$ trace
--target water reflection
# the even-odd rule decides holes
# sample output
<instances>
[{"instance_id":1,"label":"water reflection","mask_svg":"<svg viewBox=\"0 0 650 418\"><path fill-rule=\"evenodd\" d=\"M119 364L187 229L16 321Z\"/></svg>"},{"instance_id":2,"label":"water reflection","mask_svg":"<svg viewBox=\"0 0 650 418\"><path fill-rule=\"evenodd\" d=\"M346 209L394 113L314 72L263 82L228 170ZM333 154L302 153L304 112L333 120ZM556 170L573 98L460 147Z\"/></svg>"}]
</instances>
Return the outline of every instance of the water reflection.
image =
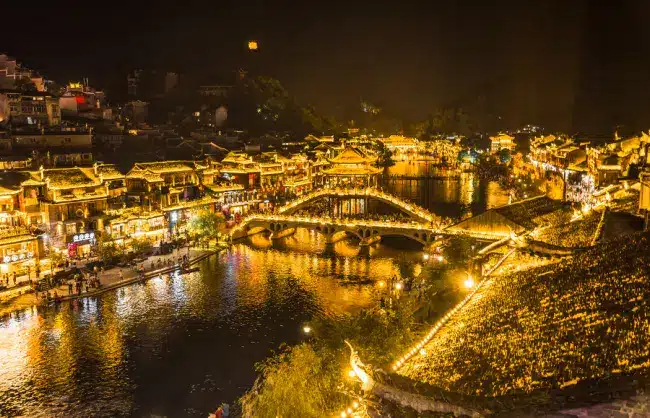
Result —
<instances>
[{"instance_id":1,"label":"water reflection","mask_svg":"<svg viewBox=\"0 0 650 418\"><path fill-rule=\"evenodd\" d=\"M475 173L467 172L454 177L444 178L391 179L387 176L384 180L384 186L388 192L410 199L437 214L450 217L458 217L462 214L479 213L487 209L504 205L508 203L508 194L495 182L490 182L478 179ZM439 175L443 174L425 162L413 162L401 161L388 169L388 175L396 175L419 176L428 174Z\"/></svg>"},{"instance_id":2,"label":"water reflection","mask_svg":"<svg viewBox=\"0 0 650 418\"><path fill-rule=\"evenodd\" d=\"M254 363L265 358L283 342L294 343L301 340L300 326L315 315L338 315L362 309L372 303L372 287L353 283L359 280L387 280L392 276L410 275L420 268L421 251L402 251L386 245L377 245L367 257L356 257L357 243L353 240L340 241L328 252L319 234L299 229L295 235L275 245L262 234L200 263L200 271L191 274L164 276L99 296L62 304L58 309L21 312L0 321L0 416L124 416L131 415L204 416L221 401L232 401L251 385L255 377Z\"/></svg>"},{"instance_id":3,"label":"water reflection","mask_svg":"<svg viewBox=\"0 0 650 418\"><path fill-rule=\"evenodd\" d=\"M408 242L386 240L370 248L369 254L359 255L358 243L353 237L327 247L322 235L299 228L295 235L274 243L262 234L202 262L199 271L183 276L172 274L90 298L64 303L58 309L26 310L0 320L0 416L189 416L205 416L221 401L232 401L251 386L255 378L254 363L264 359L283 342L296 343L302 339L301 325L316 315L338 315L358 311L373 303L372 287L357 283L369 280L386 280L431 273L421 266L422 250ZM435 179L386 186L442 215L457 216L462 205L469 205L473 213L500 203L504 199L498 185L479 183L470 172L454 179ZM398 164L392 171L424 169L416 165ZM449 276L440 284L454 286L455 277Z\"/></svg>"}]
</instances>

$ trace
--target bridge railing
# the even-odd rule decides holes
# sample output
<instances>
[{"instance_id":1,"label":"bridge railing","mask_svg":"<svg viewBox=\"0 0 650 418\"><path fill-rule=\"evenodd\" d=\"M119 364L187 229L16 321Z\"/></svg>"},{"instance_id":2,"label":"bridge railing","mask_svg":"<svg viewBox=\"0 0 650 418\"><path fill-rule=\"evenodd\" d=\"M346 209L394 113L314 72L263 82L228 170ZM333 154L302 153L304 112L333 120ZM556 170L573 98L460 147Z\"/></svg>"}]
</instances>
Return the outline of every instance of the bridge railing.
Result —
<instances>
[{"instance_id":1,"label":"bridge railing","mask_svg":"<svg viewBox=\"0 0 650 418\"><path fill-rule=\"evenodd\" d=\"M277 209L279 213L284 213L318 197L332 195L366 196L373 197L388 201L412 213L428 222L432 222L440 218L429 211L413 203L410 203L400 198L382 191L376 188L323 188L300 197Z\"/></svg>"},{"instance_id":2,"label":"bridge railing","mask_svg":"<svg viewBox=\"0 0 650 418\"><path fill-rule=\"evenodd\" d=\"M248 216L242 219L238 227L242 227L247 224L253 221L281 222L294 223L324 224L342 226L350 228L360 228L371 227L405 229L414 230L414 229L432 232L440 232L441 230L436 228L432 228L427 225L413 221L413 222L377 221L367 220L345 219L325 217L308 216L256 214Z\"/></svg>"}]
</instances>

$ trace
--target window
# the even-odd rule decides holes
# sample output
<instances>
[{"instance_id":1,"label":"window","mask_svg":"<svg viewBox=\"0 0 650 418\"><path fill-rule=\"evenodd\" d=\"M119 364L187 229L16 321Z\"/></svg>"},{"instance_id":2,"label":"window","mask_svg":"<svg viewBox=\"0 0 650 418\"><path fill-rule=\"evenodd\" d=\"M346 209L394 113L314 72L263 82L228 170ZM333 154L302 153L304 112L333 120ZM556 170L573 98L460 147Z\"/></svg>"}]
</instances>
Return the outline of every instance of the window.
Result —
<instances>
[{"instance_id":1,"label":"window","mask_svg":"<svg viewBox=\"0 0 650 418\"><path fill-rule=\"evenodd\" d=\"M75 234L77 232L76 225L77 224L67 224L66 227L66 234L69 235Z\"/></svg>"}]
</instances>

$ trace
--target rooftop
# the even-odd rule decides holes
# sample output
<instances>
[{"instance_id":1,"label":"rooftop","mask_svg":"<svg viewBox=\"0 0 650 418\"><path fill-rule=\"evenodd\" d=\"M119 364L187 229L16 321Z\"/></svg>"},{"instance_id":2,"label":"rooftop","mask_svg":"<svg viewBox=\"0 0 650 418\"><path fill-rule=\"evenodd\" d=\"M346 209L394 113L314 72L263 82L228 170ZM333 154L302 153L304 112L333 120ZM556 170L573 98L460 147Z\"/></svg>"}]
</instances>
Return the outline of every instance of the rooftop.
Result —
<instances>
[{"instance_id":1,"label":"rooftop","mask_svg":"<svg viewBox=\"0 0 650 418\"><path fill-rule=\"evenodd\" d=\"M150 171L157 174L169 173L182 172L189 172L193 171L196 167L194 161L161 161L159 162L136 163L134 166L134 170L136 168Z\"/></svg>"},{"instance_id":2,"label":"rooftop","mask_svg":"<svg viewBox=\"0 0 650 418\"><path fill-rule=\"evenodd\" d=\"M369 164L375 161L370 158L362 151L359 149L354 147L346 146L344 150L335 157L328 160L334 164L350 165L357 164Z\"/></svg>"},{"instance_id":3,"label":"rooftop","mask_svg":"<svg viewBox=\"0 0 650 418\"><path fill-rule=\"evenodd\" d=\"M28 172L31 178L26 180L31 180L30 185L37 184L47 183L49 188L56 190L63 189L69 189L81 187L88 187L97 186L101 184L99 180L94 174L92 168L83 168L76 167L72 168L62 168L46 169L42 170L43 175L42 179L40 170ZM27 183L23 182L24 186Z\"/></svg>"}]
</instances>

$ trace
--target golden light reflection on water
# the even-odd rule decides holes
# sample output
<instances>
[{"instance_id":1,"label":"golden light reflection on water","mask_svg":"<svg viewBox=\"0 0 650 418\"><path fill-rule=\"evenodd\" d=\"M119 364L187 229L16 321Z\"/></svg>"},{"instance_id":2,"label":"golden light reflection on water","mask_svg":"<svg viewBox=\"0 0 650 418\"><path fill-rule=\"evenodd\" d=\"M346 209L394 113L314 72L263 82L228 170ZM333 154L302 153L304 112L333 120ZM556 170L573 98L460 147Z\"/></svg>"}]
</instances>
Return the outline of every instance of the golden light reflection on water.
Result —
<instances>
[{"instance_id":1,"label":"golden light reflection on water","mask_svg":"<svg viewBox=\"0 0 650 418\"><path fill-rule=\"evenodd\" d=\"M263 359L284 340L294 344L302 338L301 325L315 315L336 315L357 311L374 303L373 284L358 284L420 273L422 252L395 250L380 244L372 249L369 256L358 257L358 242L352 239L339 242L326 251L323 236L300 228L295 235L274 245L264 234L253 237L248 244L239 244L199 264L200 271L182 276L173 274L109 292L97 298L63 303L58 310L31 311L0 321L0 415L53 416L96 416L98 411L110 411L108 415L130 415L135 399L152 407L141 410L144 415L163 409L168 416L183 415L184 408L212 409L215 400L222 396L231 401L254 381L253 364ZM209 405L201 405L207 400L194 398L183 406L178 401L161 397L159 393L187 391L190 386L215 394ZM160 370L164 370L175 379L160 379ZM213 353L209 362L205 362L206 353Z\"/></svg>"}]
</instances>

